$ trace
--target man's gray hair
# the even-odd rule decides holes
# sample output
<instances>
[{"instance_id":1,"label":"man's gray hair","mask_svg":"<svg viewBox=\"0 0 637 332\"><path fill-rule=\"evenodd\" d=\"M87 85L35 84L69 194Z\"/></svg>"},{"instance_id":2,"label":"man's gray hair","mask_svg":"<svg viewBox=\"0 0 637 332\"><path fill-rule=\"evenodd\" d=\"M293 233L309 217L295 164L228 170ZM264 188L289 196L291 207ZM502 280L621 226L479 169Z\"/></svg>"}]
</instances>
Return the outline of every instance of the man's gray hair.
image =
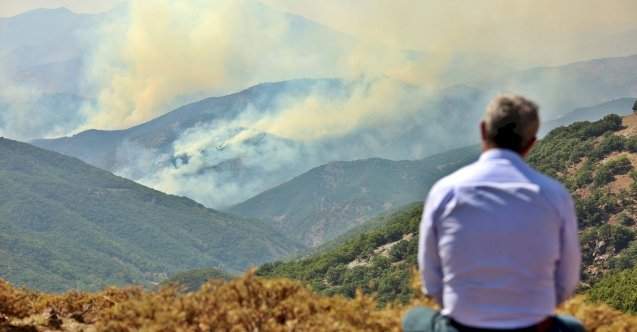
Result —
<instances>
[{"instance_id":1,"label":"man's gray hair","mask_svg":"<svg viewBox=\"0 0 637 332\"><path fill-rule=\"evenodd\" d=\"M534 139L539 127L538 105L533 102L521 96L509 93L496 96L487 107L483 120L485 124L486 134L485 140L496 147L509 149L518 152L520 152Z\"/></svg>"}]
</instances>

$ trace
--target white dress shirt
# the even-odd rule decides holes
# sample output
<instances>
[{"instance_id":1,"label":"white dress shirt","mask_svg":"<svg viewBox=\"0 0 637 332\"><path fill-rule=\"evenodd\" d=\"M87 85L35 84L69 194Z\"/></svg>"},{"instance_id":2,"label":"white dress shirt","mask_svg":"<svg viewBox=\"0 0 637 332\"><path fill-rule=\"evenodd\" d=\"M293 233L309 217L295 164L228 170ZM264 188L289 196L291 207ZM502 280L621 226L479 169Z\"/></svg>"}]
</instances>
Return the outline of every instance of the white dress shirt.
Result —
<instances>
[{"instance_id":1,"label":"white dress shirt","mask_svg":"<svg viewBox=\"0 0 637 332\"><path fill-rule=\"evenodd\" d=\"M429 192L420 227L420 238L418 258L424 292L433 296L442 307L442 314L468 326L488 328L517 328L532 325L553 314L556 306L571 296L579 280L581 256L578 239L576 219L573 202L567 190L558 182L536 171L526 164L519 154L506 149L490 149L483 153L479 160L438 181Z\"/></svg>"}]
</instances>

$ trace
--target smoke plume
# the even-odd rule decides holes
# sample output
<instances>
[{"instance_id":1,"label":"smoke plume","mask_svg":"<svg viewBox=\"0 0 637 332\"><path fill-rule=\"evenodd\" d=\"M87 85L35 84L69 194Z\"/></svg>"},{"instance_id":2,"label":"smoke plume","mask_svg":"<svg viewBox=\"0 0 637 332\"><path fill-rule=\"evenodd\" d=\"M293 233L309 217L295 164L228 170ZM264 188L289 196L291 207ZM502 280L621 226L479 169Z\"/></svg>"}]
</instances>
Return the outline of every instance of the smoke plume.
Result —
<instances>
[{"instance_id":1,"label":"smoke plume","mask_svg":"<svg viewBox=\"0 0 637 332\"><path fill-rule=\"evenodd\" d=\"M380 157L396 159L414 159L478 139L475 120L489 95L507 86L506 75L531 66L564 63L596 56L623 55L637 48L608 46L601 54L594 41L634 28L632 17L637 10L632 0L601 4L589 1L570 2L485 0L478 9L472 2L374 1L370 0L305 2L286 0L264 0L266 4L305 15L349 34L275 10L255 0L131 0L98 19L100 24L79 34L89 46L83 57L83 74L78 94L87 97L61 98L69 107L43 109L39 106L51 97L34 88L14 85L0 92L0 134L28 138L74 133L86 129L125 129L152 120L184 104L208 97L234 93L259 83L304 78L339 78L340 83L332 87L314 87L309 93L276 95L265 109L254 105L234 110L232 116L194 125L163 149L127 141L117 150L121 174L166 192L186 195L213 207L228 207L323 162L334 160ZM577 82L567 95L550 82L526 87L524 80L509 84L544 105L545 120L570 110L563 107L580 98ZM462 87L457 89L464 96L448 99L439 97L454 83L471 83L491 90L481 92ZM463 132L449 133L447 124L453 124ZM581 102L596 102L595 95Z\"/></svg>"}]
</instances>

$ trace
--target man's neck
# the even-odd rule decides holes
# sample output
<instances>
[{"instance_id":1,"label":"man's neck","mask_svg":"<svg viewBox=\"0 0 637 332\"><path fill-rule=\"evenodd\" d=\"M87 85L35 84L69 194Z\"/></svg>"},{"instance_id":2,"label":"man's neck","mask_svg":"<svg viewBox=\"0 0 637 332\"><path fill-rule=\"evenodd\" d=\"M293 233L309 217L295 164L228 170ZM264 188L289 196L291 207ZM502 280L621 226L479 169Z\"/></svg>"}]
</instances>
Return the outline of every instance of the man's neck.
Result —
<instances>
[{"instance_id":1,"label":"man's neck","mask_svg":"<svg viewBox=\"0 0 637 332\"><path fill-rule=\"evenodd\" d=\"M518 154L523 159L524 159L528 150L523 153L509 149L503 148L490 144L484 143L483 141L482 147L482 151L480 152L484 153L490 150L498 149L499 150L505 150L513 152Z\"/></svg>"}]
</instances>

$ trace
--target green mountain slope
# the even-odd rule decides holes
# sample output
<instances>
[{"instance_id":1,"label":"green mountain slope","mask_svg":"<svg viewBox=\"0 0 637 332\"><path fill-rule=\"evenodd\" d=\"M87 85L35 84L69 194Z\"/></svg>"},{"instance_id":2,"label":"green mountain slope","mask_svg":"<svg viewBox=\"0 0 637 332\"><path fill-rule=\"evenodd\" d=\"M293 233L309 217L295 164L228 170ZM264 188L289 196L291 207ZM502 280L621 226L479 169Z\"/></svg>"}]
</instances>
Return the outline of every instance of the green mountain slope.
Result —
<instances>
[{"instance_id":1,"label":"green mountain slope","mask_svg":"<svg viewBox=\"0 0 637 332\"><path fill-rule=\"evenodd\" d=\"M637 267L636 223L637 217L637 173L633 170L637 162L637 114L622 118L616 115L610 115L597 122L581 122L551 131L544 139L540 140L527 157L528 162L541 171L557 178L565 184L574 197L579 220L580 238L583 254L583 282L579 290L583 291L592 286L597 298L606 301L623 310L635 310L631 299L637 298L637 294L618 295L616 290L609 290L609 284L626 276L628 272L598 284L601 276ZM393 214L384 225L372 231L354 236L343 244L300 261L267 263L258 270L259 275L269 277L288 277L301 280L323 294L340 294L352 297L358 287L365 293L376 293L380 303L405 302L411 297L410 278L412 270L416 264L418 230L422 209L421 205L411 204Z\"/></svg>"},{"instance_id":2,"label":"green mountain slope","mask_svg":"<svg viewBox=\"0 0 637 332\"><path fill-rule=\"evenodd\" d=\"M229 280L234 276L218 269L211 268L209 269L199 269L186 271L177 273L171 276L160 284L160 286L173 285L180 287L181 292L192 292L198 290L203 284L212 279L223 280Z\"/></svg>"},{"instance_id":3,"label":"green mountain slope","mask_svg":"<svg viewBox=\"0 0 637 332\"><path fill-rule=\"evenodd\" d=\"M476 159L479 149L476 145L436 155L417 161L392 161L378 158L345 162L333 162L313 169L281 185L267 191L229 209L231 213L249 217L258 217L274 225L296 239L310 246L317 246L372 218L382 212L409 202L424 200L427 189L439 178Z\"/></svg>"},{"instance_id":4,"label":"green mountain slope","mask_svg":"<svg viewBox=\"0 0 637 332\"><path fill-rule=\"evenodd\" d=\"M321 254L341 246L343 245L353 238L365 233L370 233L392 221L400 217L404 213L406 209L416 208L423 204L421 202L415 202L394 208L382 213L368 221L362 224L355 226L342 234L316 247L310 247L295 253L288 257L284 258L285 261L300 260Z\"/></svg>"},{"instance_id":5,"label":"green mountain slope","mask_svg":"<svg viewBox=\"0 0 637 332\"><path fill-rule=\"evenodd\" d=\"M62 291L70 288L93 289L112 284L144 283L165 278L166 274L199 267L216 267L231 271L238 271L287 254L302 247L258 220L247 220L207 208L189 199L164 194L88 165L78 160L8 139L0 139L0 241L0 276L13 283L47 291Z\"/></svg>"},{"instance_id":6,"label":"green mountain slope","mask_svg":"<svg viewBox=\"0 0 637 332\"><path fill-rule=\"evenodd\" d=\"M637 164L637 115L622 117L615 115L610 115L597 122L580 122L553 130L533 149L528 159L531 164L543 172L556 178L566 185L573 195L579 220L580 236L585 267L583 274L587 283L593 283L605 273L633 267L637 261L637 249L635 221L637 217L637 174L634 169Z\"/></svg>"},{"instance_id":7,"label":"green mountain slope","mask_svg":"<svg viewBox=\"0 0 637 332\"><path fill-rule=\"evenodd\" d=\"M422 204L406 206L383 226L372 231L355 236L344 244L328 251L300 261L267 263L260 267L256 274L274 278L285 277L301 280L320 293L329 295L338 294L353 297L357 289L361 289L365 294L377 293L377 298L380 304L397 301L405 303L412 297L413 291L410 280L412 269L416 264L419 225L422 212Z\"/></svg>"},{"instance_id":8,"label":"green mountain slope","mask_svg":"<svg viewBox=\"0 0 637 332\"><path fill-rule=\"evenodd\" d=\"M412 295L413 288L410 281L412 267L416 265L417 237L422 210L422 203L411 203L382 214L323 245L304 252L313 255L304 259L287 262L279 261L262 265L257 271L257 275L272 278L293 278L304 282L320 293L329 295L338 294L353 297L358 287L368 294L377 292L377 298L381 304L397 301L405 303ZM176 279L183 279L189 290L195 290L205 283L208 273L216 273L212 270L197 270L182 272ZM367 228L367 232L359 232Z\"/></svg>"}]
</instances>

